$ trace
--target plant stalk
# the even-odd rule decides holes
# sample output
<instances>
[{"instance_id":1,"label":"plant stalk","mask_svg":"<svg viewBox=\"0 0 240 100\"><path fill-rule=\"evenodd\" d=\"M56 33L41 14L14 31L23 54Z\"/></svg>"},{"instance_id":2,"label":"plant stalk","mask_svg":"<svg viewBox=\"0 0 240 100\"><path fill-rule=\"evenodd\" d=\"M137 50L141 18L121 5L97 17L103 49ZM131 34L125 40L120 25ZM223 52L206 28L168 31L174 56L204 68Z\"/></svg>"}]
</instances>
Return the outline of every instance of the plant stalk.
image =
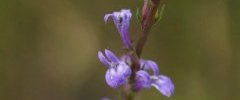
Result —
<instances>
[{"instance_id":1,"label":"plant stalk","mask_svg":"<svg viewBox=\"0 0 240 100\"><path fill-rule=\"evenodd\" d=\"M151 28L152 26L155 22L155 15L157 12L157 10L161 0L144 0L143 7L142 7L141 24L141 34L137 42L136 47L134 47L130 50L129 51L129 55L131 55L131 59L132 63L131 67L132 73L130 77L130 81L128 86L125 87L124 97L125 99L123 100L135 100L135 93L136 95L137 91L135 91L133 86L135 82L136 71L140 70L139 58L140 58L142 51L148 36Z\"/></svg>"}]
</instances>

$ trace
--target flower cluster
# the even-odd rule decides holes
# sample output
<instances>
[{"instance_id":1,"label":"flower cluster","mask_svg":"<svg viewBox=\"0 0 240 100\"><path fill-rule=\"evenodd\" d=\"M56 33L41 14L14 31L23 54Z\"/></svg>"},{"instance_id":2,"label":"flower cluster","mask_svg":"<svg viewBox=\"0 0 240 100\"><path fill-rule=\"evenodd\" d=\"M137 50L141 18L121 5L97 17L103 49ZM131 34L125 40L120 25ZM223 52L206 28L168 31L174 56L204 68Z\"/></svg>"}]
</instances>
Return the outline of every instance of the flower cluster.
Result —
<instances>
[{"instance_id":1,"label":"flower cluster","mask_svg":"<svg viewBox=\"0 0 240 100\"><path fill-rule=\"evenodd\" d=\"M104 52L99 51L98 53L98 57L101 63L105 65L107 69L105 76L106 83L111 87L113 88L117 88L124 85L129 84L129 79L132 74L135 74L135 79L133 86L134 91L138 91L144 88L148 88L152 87L156 88L159 92L168 97L172 95L174 91L174 87L173 83L170 78L164 75L159 74L159 68L157 64L154 61L150 60L139 59L140 70L139 70L135 73L131 70L132 63L131 56L129 55L124 55L119 58L112 52L107 49L106 48ZM114 12L111 14L106 14L104 18L105 22L111 17L117 29L120 34L123 44L124 49L125 48L131 48L131 41L128 32L130 21L132 15L129 9L124 9L119 12Z\"/></svg>"}]
</instances>

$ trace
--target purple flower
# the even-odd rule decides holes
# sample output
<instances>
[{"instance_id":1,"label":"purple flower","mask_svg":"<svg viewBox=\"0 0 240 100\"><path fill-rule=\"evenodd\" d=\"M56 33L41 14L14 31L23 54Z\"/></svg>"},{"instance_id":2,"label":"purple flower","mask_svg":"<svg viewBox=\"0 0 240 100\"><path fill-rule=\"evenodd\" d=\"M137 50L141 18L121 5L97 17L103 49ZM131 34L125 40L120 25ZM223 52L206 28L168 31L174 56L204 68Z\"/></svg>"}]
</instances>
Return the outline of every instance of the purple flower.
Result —
<instances>
[{"instance_id":1,"label":"purple flower","mask_svg":"<svg viewBox=\"0 0 240 100\"><path fill-rule=\"evenodd\" d=\"M141 70L136 73L135 81L136 79L136 81L134 85L134 89L137 91L138 91L143 88L150 88L151 86L156 88L159 92L168 97L169 97L173 94L174 90L174 86L172 81L171 80L171 79L166 76L162 75L159 75L159 70L157 65L154 61L146 60L140 60ZM153 75L149 75L147 72L147 70L151 70L153 73Z\"/></svg>"},{"instance_id":2,"label":"purple flower","mask_svg":"<svg viewBox=\"0 0 240 100\"><path fill-rule=\"evenodd\" d=\"M169 77L162 75L160 75L156 76L154 75L150 77L151 79L151 86L155 87L156 89L164 95L168 97L171 97L169 96L173 95L174 90L174 86L173 83Z\"/></svg>"},{"instance_id":3,"label":"purple flower","mask_svg":"<svg viewBox=\"0 0 240 100\"><path fill-rule=\"evenodd\" d=\"M108 68L106 73L105 75L105 79L108 85L113 88L117 88L122 85L125 84L127 84L127 79L131 74L131 70L129 66L123 61L119 59L109 50L105 49L105 55L106 55L105 57L103 53L99 51L98 53L98 57L101 62Z\"/></svg>"},{"instance_id":4,"label":"purple flower","mask_svg":"<svg viewBox=\"0 0 240 100\"><path fill-rule=\"evenodd\" d=\"M132 15L129 9L123 9L119 12L114 12L111 14L107 14L104 16L104 20L106 23L109 17L111 17L112 18L115 25L117 29L120 34L121 38L122 39L124 48L130 48L131 46L131 42L128 32L130 21Z\"/></svg>"}]
</instances>

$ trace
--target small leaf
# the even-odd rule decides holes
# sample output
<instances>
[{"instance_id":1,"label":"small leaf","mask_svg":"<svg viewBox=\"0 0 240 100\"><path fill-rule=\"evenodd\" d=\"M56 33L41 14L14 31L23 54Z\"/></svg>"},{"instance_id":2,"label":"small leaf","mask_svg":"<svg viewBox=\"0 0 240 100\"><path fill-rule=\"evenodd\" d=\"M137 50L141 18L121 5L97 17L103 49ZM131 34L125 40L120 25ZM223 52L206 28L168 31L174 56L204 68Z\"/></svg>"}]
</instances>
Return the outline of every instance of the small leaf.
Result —
<instances>
[{"instance_id":1,"label":"small leaf","mask_svg":"<svg viewBox=\"0 0 240 100\"><path fill-rule=\"evenodd\" d=\"M136 17L138 22L141 23L141 15L139 11L139 8L137 8L136 11Z\"/></svg>"},{"instance_id":2,"label":"small leaf","mask_svg":"<svg viewBox=\"0 0 240 100\"><path fill-rule=\"evenodd\" d=\"M159 23L160 21L163 17L163 13L165 8L165 4L163 4L159 13L159 8L157 11L155 15L155 24Z\"/></svg>"}]
</instances>

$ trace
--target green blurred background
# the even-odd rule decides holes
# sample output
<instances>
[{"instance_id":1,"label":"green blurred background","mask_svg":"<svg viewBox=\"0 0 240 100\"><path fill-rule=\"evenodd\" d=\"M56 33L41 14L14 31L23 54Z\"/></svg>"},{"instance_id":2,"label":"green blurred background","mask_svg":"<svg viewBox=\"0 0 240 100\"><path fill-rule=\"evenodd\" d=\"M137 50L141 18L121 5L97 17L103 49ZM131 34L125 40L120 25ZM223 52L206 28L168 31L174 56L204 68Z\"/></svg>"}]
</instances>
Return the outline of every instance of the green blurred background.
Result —
<instances>
[{"instance_id":1,"label":"green blurred background","mask_svg":"<svg viewBox=\"0 0 240 100\"><path fill-rule=\"evenodd\" d=\"M130 8L135 14L137 8L141 7L143 0L0 0L0 100L98 100L103 97L119 98L118 91L112 89L105 84L104 76L106 69L98 60L96 56L98 50L111 49L119 55L123 53L119 36L112 22L105 25L103 19L104 14L124 8ZM173 79L176 88L175 95L169 99L163 96L155 89L144 90L138 95L141 100L239 100L240 88L240 21L240 0L165 0L166 8L165 8L163 20L153 28L148 41L143 52L143 57L147 59L151 59L157 62L160 67L161 73L169 76ZM139 25L134 14L131 25L131 35L135 41L139 31Z\"/></svg>"}]
</instances>

